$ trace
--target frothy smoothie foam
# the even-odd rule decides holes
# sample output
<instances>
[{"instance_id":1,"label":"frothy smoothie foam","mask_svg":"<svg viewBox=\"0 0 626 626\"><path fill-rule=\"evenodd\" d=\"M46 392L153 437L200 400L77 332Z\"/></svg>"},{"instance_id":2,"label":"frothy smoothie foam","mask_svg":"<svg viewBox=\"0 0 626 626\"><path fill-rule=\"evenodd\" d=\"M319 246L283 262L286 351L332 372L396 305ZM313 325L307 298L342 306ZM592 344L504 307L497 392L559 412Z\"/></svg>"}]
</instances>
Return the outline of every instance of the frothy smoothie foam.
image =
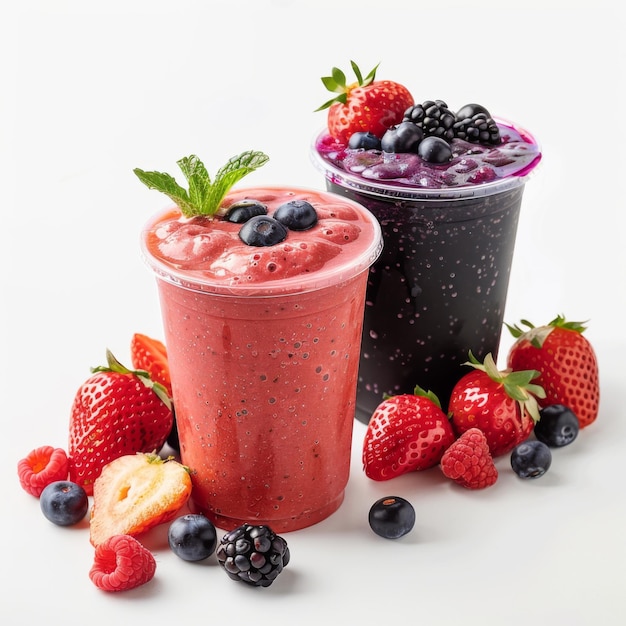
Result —
<instances>
[{"instance_id":1,"label":"frothy smoothie foam","mask_svg":"<svg viewBox=\"0 0 626 626\"><path fill-rule=\"evenodd\" d=\"M191 467L193 505L221 527L229 530L245 522L269 525L277 531L289 531L317 523L340 506L348 478L367 270L380 251L381 240L378 222L360 205L327 193L286 187L240 189L227 194L215 216L183 217L176 207L156 216L146 227L141 240L146 259L157 275L183 464ZM260 244L258 238L269 238L269 245Z\"/></svg>"},{"instance_id":2,"label":"frothy smoothie foam","mask_svg":"<svg viewBox=\"0 0 626 626\"><path fill-rule=\"evenodd\" d=\"M346 86L344 74L334 68L332 76L322 79L328 88L343 95L325 106L329 107L327 127L312 142L313 163L324 173L327 189L365 205L378 219L383 229L384 249L369 275L358 389L358 417L366 423L384 396L411 393L416 385L436 393L445 409L454 383L460 378L470 350L482 360L488 352L497 357L523 190L527 179L542 157L533 135L513 123L493 117L483 105L467 104L454 113L442 99L415 103L407 88L390 81L376 81L371 73L357 84Z\"/></svg>"}]
</instances>

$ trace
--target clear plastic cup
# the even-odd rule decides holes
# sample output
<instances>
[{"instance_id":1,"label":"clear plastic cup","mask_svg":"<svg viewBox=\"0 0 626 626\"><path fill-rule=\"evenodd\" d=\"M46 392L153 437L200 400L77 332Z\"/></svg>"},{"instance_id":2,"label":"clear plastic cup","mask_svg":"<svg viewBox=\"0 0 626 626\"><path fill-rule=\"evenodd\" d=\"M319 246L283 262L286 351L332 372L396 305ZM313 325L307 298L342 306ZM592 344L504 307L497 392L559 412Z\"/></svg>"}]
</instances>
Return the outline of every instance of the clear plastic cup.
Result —
<instances>
[{"instance_id":1,"label":"clear plastic cup","mask_svg":"<svg viewBox=\"0 0 626 626\"><path fill-rule=\"evenodd\" d=\"M515 174L478 184L430 188L395 183L391 180L371 180L343 169L325 158L318 149L324 136L324 131L312 143L312 161L324 174L327 190L356 201L366 207L378 218L383 232L384 250L370 270L367 291L357 399L357 418L366 423L385 394L411 393L416 385L436 392L445 410L453 386L465 371L461 366L468 358L469 349L480 359L490 352L497 359L522 197L526 180L541 158L540 152ZM538 145L528 132L502 120L497 120L503 131L514 129L534 150Z\"/></svg>"},{"instance_id":2,"label":"clear plastic cup","mask_svg":"<svg viewBox=\"0 0 626 626\"><path fill-rule=\"evenodd\" d=\"M213 238L198 227L198 220L180 220L177 209L158 214L146 225L141 240L143 255L156 275L169 362L182 462L190 468L193 483L192 508L207 515L219 528L231 529L243 523L268 524L277 532L296 530L323 520L340 507L348 480L364 302L368 270L381 251L381 230L375 218L360 205L325 192L279 187L236 190L226 200L251 197L268 203L300 198L309 200L321 214L318 224L308 231L288 234L285 260L295 247L302 264L277 269L265 256L275 247L249 248L249 258L236 260L222 253L218 264L212 259L211 245L220 253L230 245L222 234ZM309 240L315 236L333 239L347 220L351 234L358 230L358 238L341 243L339 252L316 269L317 244ZM174 237L171 244L192 255L176 263L164 258L157 244L168 232L167 220L186 223L183 235ZM255 279L236 268L237 262L249 264L250 271L268 275L268 280ZM351 213L350 220L332 216ZM284 270L283 278L273 278Z\"/></svg>"}]
</instances>

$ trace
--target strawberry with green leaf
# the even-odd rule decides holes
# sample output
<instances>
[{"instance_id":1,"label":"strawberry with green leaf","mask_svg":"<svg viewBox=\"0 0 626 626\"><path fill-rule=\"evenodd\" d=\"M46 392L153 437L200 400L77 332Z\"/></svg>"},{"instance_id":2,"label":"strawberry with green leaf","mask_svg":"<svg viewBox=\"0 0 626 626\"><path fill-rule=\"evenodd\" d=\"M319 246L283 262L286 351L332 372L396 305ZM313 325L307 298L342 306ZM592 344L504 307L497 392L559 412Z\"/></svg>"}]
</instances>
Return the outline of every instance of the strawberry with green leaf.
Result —
<instances>
[{"instance_id":1,"label":"strawberry with green leaf","mask_svg":"<svg viewBox=\"0 0 626 626\"><path fill-rule=\"evenodd\" d=\"M94 483L105 465L122 455L157 451L162 448L172 428L173 422L172 404L166 389L160 384L152 380L145 370L130 370L120 363L111 352L107 351L108 366L100 366L92 369L92 374L78 389L71 408L68 451L70 480L82 486L88 494L92 493Z\"/></svg>"},{"instance_id":2,"label":"strawberry with green leaf","mask_svg":"<svg viewBox=\"0 0 626 626\"><path fill-rule=\"evenodd\" d=\"M170 174L156 171L145 171L137 168L133 170L136 175L148 188L157 190L165 194L178 206L185 217L204 216L209 217L218 213L222 202L232 186L248 174L262 166L269 160L268 156L258 151L247 151L229 159L227 163L220 169L212 180L203 162L195 155L182 158L177 163L188 183L188 189L182 188Z\"/></svg>"},{"instance_id":3,"label":"strawberry with green leaf","mask_svg":"<svg viewBox=\"0 0 626 626\"><path fill-rule=\"evenodd\" d=\"M356 63L351 60L351 65L357 80L349 85L343 71L334 66L330 76L326 76L321 79L326 88L337 95L319 107L317 111L328 109L328 131L333 138L347 145L351 135L357 132L368 132L381 139L387 129L401 122L405 111L414 104L414 100L407 88L396 82L388 80L375 80L378 64L364 78Z\"/></svg>"},{"instance_id":4,"label":"strawberry with green leaf","mask_svg":"<svg viewBox=\"0 0 626 626\"><path fill-rule=\"evenodd\" d=\"M427 469L438 464L444 452L454 440L455 436L448 418L441 408L440 403L436 395L417 386L412 394L404 394L388 397L376 408L369 422L363 444L362 456L364 471L369 478L379 481L388 480L405 473Z\"/></svg>"},{"instance_id":5,"label":"strawberry with green leaf","mask_svg":"<svg viewBox=\"0 0 626 626\"><path fill-rule=\"evenodd\" d=\"M598 415L600 393L598 364L595 352L589 341L583 336L586 326L581 322L568 322L564 316L559 315L547 324L536 327L525 319L520 322L525 329L516 325L506 325L516 340L510 349L507 359L508 366L514 369L531 368L539 372L537 382L543 386L546 395L542 406L559 404L570 408L578 418L580 427L583 428L595 421Z\"/></svg>"},{"instance_id":6,"label":"strawberry with green leaf","mask_svg":"<svg viewBox=\"0 0 626 626\"><path fill-rule=\"evenodd\" d=\"M537 399L546 397L542 386L532 382L540 373L533 370L511 371L498 369L492 355L487 354L482 364L470 351L469 361L465 363L474 369L462 376L453 389L449 402L448 411L455 430L458 436L472 428L478 428L485 434L491 454L495 457L509 452L518 444L527 439L539 418L539 407Z\"/></svg>"}]
</instances>

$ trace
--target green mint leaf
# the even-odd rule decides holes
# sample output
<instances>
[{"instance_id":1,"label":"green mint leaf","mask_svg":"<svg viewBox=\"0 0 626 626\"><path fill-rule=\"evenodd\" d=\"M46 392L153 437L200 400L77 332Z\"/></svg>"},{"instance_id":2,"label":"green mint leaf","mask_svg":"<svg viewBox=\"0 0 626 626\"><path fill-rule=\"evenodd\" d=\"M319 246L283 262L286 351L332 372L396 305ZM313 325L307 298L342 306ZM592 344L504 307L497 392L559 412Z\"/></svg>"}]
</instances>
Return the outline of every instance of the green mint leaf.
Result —
<instances>
[{"instance_id":1,"label":"green mint leaf","mask_svg":"<svg viewBox=\"0 0 626 626\"><path fill-rule=\"evenodd\" d=\"M211 184L211 179L202 161L195 155L180 159L177 163L187 180L189 187L189 200L192 205L200 207L204 206Z\"/></svg>"},{"instance_id":2,"label":"green mint leaf","mask_svg":"<svg viewBox=\"0 0 626 626\"><path fill-rule=\"evenodd\" d=\"M248 151L230 159L225 166L219 170L213 182L203 163L197 156L191 155L176 161L187 181L190 190L186 190L177 183L173 177L166 173L156 172L146 172L138 168L133 170L136 175L148 188L157 190L169 196L178 206L185 217L191 217L199 215L210 216L217 212L224 198L232 186L245 176L265 164L270 158L263 153L256 151Z\"/></svg>"},{"instance_id":3,"label":"green mint leaf","mask_svg":"<svg viewBox=\"0 0 626 626\"><path fill-rule=\"evenodd\" d=\"M217 210L225 196L233 185L249 173L257 169L266 163L269 159L264 153L255 151L248 151L230 159L217 173L212 186L210 187L206 201L206 208L210 210L211 207L215 206Z\"/></svg>"},{"instance_id":4,"label":"green mint leaf","mask_svg":"<svg viewBox=\"0 0 626 626\"><path fill-rule=\"evenodd\" d=\"M133 171L137 176L147 187L161 192L167 195L173 202L179 206L182 212L192 210L192 206L187 191L178 184L173 177L166 173L151 171L153 172L147 172L135 167Z\"/></svg>"}]
</instances>

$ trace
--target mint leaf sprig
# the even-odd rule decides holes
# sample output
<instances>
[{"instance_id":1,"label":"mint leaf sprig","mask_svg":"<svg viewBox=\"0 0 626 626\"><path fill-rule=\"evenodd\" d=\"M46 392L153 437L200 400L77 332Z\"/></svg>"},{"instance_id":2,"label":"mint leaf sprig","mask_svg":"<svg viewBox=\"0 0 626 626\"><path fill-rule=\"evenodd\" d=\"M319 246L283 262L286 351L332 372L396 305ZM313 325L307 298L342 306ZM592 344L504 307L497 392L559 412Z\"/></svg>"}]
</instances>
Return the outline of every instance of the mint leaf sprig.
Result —
<instances>
[{"instance_id":1,"label":"mint leaf sprig","mask_svg":"<svg viewBox=\"0 0 626 626\"><path fill-rule=\"evenodd\" d=\"M188 190L179 185L170 174L154 171L147 172L138 168L133 170L136 175L148 188L157 190L165 194L176 203L185 217L202 216L211 216L216 214L224 198L232 186L248 174L264 165L270 158L263 153L258 151L247 151L229 159L225 165L219 169L213 181L201 160L195 154L178 160L177 164L186 178L188 185Z\"/></svg>"}]
</instances>

